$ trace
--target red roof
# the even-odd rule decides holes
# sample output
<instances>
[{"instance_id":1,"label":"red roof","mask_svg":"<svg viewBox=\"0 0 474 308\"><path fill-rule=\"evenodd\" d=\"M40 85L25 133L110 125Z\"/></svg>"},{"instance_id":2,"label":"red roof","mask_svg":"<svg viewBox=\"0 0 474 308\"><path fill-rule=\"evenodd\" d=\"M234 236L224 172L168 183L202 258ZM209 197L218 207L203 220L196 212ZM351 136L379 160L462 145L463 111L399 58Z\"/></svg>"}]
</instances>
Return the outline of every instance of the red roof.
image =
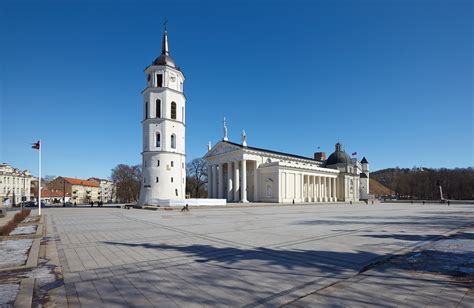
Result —
<instances>
[{"instance_id":1,"label":"red roof","mask_svg":"<svg viewBox=\"0 0 474 308\"><path fill-rule=\"evenodd\" d=\"M87 186L98 187L100 186L98 182L86 180L73 178L63 177L65 181L73 185L78 185Z\"/></svg>"},{"instance_id":2,"label":"red roof","mask_svg":"<svg viewBox=\"0 0 474 308\"><path fill-rule=\"evenodd\" d=\"M42 189L41 192L41 196L46 198L49 197L56 197L60 198L64 197L64 192L59 190L54 190ZM69 196L69 193L66 193L66 196Z\"/></svg>"}]
</instances>

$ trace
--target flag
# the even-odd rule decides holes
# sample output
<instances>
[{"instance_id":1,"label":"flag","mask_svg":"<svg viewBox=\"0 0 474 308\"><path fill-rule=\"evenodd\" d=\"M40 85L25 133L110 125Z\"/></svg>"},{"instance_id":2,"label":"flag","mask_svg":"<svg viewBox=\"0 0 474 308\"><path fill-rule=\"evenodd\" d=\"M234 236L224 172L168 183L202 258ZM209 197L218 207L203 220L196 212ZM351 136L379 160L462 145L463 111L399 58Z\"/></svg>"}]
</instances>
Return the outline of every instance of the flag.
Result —
<instances>
[{"instance_id":1,"label":"flag","mask_svg":"<svg viewBox=\"0 0 474 308\"><path fill-rule=\"evenodd\" d=\"M356 156L357 154L357 152L353 152L352 155L352 156Z\"/></svg>"},{"instance_id":2,"label":"flag","mask_svg":"<svg viewBox=\"0 0 474 308\"><path fill-rule=\"evenodd\" d=\"M37 142L32 144L32 148L35 149L39 150L40 148L40 141L38 140Z\"/></svg>"}]
</instances>

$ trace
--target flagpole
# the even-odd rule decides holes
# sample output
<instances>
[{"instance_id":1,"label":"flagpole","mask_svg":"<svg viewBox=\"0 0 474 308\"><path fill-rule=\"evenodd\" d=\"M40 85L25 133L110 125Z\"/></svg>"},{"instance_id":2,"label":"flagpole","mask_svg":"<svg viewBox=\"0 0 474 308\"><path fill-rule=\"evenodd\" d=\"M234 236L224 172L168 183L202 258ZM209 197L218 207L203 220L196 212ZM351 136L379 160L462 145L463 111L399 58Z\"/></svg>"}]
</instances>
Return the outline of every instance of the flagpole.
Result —
<instances>
[{"instance_id":1,"label":"flagpole","mask_svg":"<svg viewBox=\"0 0 474 308\"><path fill-rule=\"evenodd\" d=\"M38 203L39 215L41 215L41 153L42 147L41 138L39 141L39 179L38 196Z\"/></svg>"}]
</instances>

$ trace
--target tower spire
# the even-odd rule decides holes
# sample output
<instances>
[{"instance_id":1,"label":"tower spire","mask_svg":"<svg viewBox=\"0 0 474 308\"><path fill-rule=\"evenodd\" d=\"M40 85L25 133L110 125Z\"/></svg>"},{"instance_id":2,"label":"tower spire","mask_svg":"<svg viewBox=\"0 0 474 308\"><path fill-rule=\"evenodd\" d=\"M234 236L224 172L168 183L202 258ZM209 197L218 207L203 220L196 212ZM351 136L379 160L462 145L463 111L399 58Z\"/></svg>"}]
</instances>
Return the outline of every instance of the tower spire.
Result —
<instances>
[{"instance_id":1,"label":"tower spire","mask_svg":"<svg viewBox=\"0 0 474 308\"><path fill-rule=\"evenodd\" d=\"M165 26L165 30L163 35L162 46L162 55L169 55L168 42L168 38L167 34L166 25Z\"/></svg>"}]
</instances>

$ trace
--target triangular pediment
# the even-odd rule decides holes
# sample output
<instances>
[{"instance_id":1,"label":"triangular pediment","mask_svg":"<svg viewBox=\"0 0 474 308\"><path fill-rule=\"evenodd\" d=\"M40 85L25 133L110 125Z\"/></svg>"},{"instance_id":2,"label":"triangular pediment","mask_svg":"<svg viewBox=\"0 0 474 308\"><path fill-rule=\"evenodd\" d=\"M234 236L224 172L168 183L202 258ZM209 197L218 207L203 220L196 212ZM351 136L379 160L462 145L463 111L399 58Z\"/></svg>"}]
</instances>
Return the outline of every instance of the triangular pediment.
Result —
<instances>
[{"instance_id":1,"label":"triangular pediment","mask_svg":"<svg viewBox=\"0 0 474 308\"><path fill-rule=\"evenodd\" d=\"M224 141L220 141L209 151L206 154L203 158L207 158L216 156L220 156L224 154L241 150L241 147L231 144L228 143Z\"/></svg>"}]
</instances>

